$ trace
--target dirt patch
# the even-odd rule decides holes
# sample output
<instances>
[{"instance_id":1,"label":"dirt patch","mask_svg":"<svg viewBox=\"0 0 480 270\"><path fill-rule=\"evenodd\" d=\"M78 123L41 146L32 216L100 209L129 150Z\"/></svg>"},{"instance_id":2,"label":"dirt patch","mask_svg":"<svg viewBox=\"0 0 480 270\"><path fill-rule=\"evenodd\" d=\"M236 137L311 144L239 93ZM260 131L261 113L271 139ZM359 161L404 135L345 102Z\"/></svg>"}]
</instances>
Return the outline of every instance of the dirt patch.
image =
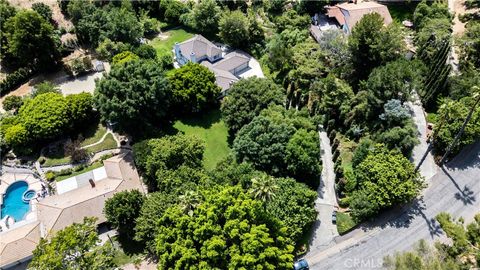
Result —
<instances>
[{"instance_id":1,"label":"dirt patch","mask_svg":"<svg viewBox=\"0 0 480 270\"><path fill-rule=\"evenodd\" d=\"M13 91L6 95L0 98L0 112L5 112L5 110L3 108L3 102L6 97L11 96L18 96L22 97L30 94L32 85L31 86L30 82L28 82L22 85L14 91Z\"/></svg>"},{"instance_id":2,"label":"dirt patch","mask_svg":"<svg viewBox=\"0 0 480 270\"><path fill-rule=\"evenodd\" d=\"M36 1L30 0L7 0L9 1L11 5L22 8L26 9L30 9L33 3L41 2L49 6L52 10L52 16L53 20L57 22L59 27L62 27L68 30L72 28L73 24L68 20L65 17L61 12L60 8L56 0L34 0Z\"/></svg>"}]
</instances>

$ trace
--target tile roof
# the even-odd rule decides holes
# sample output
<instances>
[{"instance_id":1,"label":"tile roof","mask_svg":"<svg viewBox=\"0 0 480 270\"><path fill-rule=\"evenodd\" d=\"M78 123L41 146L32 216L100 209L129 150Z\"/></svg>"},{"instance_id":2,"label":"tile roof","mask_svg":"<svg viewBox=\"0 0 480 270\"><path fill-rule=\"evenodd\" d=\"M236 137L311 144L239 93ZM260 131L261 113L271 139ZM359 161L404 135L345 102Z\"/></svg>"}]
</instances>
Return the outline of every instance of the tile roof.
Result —
<instances>
[{"instance_id":1,"label":"tile roof","mask_svg":"<svg viewBox=\"0 0 480 270\"><path fill-rule=\"evenodd\" d=\"M357 4L351 3L346 3L338 4L335 6L327 8L327 15L330 17L334 17L340 25L347 24L350 30L359 22L364 15L369 14L374 12L378 13L382 16L385 26L389 24L393 21L387 7L384 5L374 2L362 2Z\"/></svg>"},{"instance_id":2,"label":"tile roof","mask_svg":"<svg viewBox=\"0 0 480 270\"><path fill-rule=\"evenodd\" d=\"M194 37L179 44L180 49L183 56L187 57L191 56L192 51L198 59L204 56L212 57L214 55L221 53L221 49L207 39L201 35L195 35Z\"/></svg>"},{"instance_id":3,"label":"tile roof","mask_svg":"<svg viewBox=\"0 0 480 270\"><path fill-rule=\"evenodd\" d=\"M104 166L106 174L104 179L96 181L94 187L88 184L66 192L48 197L41 200L36 204L37 221L0 233L0 267L23 259L30 256L38 243L41 236L46 237L53 231L58 231L75 222L82 222L84 217L98 217L97 223L101 223L106 221L103 211L105 201L116 193L125 190L137 189L144 192L142 183L138 174L133 164L133 159L130 153L124 153L108 159L104 161Z\"/></svg>"},{"instance_id":4,"label":"tile roof","mask_svg":"<svg viewBox=\"0 0 480 270\"><path fill-rule=\"evenodd\" d=\"M39 242L41 237L40 228L40 223L37 221L35 221L19 227L11 229L5 232L0 232L0 266L3 266L14 263L24 258L31 256L33 251L36 247Z\"/></svg>"}]
</instances>

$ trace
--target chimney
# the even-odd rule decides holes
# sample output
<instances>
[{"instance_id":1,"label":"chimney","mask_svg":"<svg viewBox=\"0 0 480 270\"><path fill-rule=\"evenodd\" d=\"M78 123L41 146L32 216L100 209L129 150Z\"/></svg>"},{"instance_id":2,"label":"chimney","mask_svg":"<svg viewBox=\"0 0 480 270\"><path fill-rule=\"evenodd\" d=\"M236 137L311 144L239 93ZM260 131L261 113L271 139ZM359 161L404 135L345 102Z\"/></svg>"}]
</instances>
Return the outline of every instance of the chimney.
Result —
<instances>
[{"instance_id":1,"label":"chimney","mask_svg":"<svg viewBox=\"0 0 480 270\"><path fill-rule=\"evenodd\" d=\"M191 62L196 63L197 61L196 62L196 57L194 52L191 52L190 58Z\"/></svg>"},{"instance_id":2,"label":"chimney","mask_svg":"<svg viewBox=\"0 0 480 270\"><path fill-rule=\"evenodd\" d=\"M89 179L89 182L92 188L95 188L95 181L94 183L93 179Z\"/></svg>"}]
</instances>

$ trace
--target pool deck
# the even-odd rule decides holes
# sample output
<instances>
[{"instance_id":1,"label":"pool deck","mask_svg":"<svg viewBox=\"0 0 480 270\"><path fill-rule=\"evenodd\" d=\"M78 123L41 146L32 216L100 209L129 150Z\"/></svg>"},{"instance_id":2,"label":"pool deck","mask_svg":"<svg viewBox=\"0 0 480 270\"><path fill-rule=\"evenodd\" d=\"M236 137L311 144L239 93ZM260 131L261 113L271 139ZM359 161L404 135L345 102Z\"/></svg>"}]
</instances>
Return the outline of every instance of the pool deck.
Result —
<instances>
[{"instance_id":1,"label":"pool deck","mask_svg":"<svg viewBox=\"0 0 480 270\"><path fill-rule=\"evenodd\" d=\"M0 206L3 202L3 196L10 185L15 182L20 181L24 181L28 183L28 190L32 189L37 193L42 190L42 182L40 179L36 178L31 174L18 173L12 174L14 173L6 173L0 177ZM37 200L33 199L30 202L31 208L30 212L28 212L24 220L36 220L36 208Z\"/></svg>"}]
</instances>

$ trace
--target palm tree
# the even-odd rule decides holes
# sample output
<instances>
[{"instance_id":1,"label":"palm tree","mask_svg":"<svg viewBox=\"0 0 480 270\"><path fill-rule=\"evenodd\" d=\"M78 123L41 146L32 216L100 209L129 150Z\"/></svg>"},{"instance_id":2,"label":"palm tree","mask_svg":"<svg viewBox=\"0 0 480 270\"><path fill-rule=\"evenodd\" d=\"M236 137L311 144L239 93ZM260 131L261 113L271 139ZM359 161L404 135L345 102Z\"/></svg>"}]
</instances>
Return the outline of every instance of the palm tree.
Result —
<instances>
[{"instance_id":1,"label":"palm tree","mask_svg":"<svg viewBox=\"0 0 480 270\"><path fill-rule=\"evenodd\" d=\"M442 165L450 153L451 149L458 143L458 141L463 133L466 126L470 120L472 116L475 109L480 102L480 88L477 86L473 86L472 89L473 97L475 101L472 106L467 117L464 121L461 128L457 134L456 135L453 142L449 145L445 153L440 161L440 165Z\"/></svg>"},{"instance_id":2,"label":"palm tree","mask_svg":"<svg viewBox=\"0 0 480 270\"><path fill-rule=\"evenodd\" d=\"M254 198L262 201L265 202L272 200L275 196L276 193L278 189L278 187L274 178L266 174L261 175L263 176L257 177L256 177L251 180L252 184L250 191Z\"/></svg>"},{"instance_id":3,"label":"palm tree","mask_svg":"<svg viewBox=\"0 0 480 270\"><path fill-rule=\"evenodd\" d=\"M181 208L184 213L186 213L191 216L193 215L193 210L199 206L201 202L201 196L195 191L193 191L189 190L191 191L186 191L184 194L179 196L179 203Z\"/></svg>"}]
</instances>

